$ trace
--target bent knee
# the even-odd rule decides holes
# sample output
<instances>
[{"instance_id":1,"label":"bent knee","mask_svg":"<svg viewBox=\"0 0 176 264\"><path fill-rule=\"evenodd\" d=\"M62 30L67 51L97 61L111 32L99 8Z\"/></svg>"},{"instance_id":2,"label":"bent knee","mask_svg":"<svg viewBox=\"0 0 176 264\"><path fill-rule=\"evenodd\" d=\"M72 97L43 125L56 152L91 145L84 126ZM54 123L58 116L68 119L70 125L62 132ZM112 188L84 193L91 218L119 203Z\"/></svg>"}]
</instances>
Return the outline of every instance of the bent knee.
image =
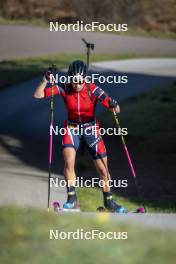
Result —
<instances>
[{"instance_id":1,"label":"bent knee","mask_svg":"<svg viewBox=\"0 0 176 264\"><path fill-rule=\"evenodd\" d=\"M98 167L97 170L100 175L105 176L109 175L109 172L107 168L103 167Z\"/></svg>"},{"instance_id":2,"label":"bent knee","mask_svg":"<svg viewBox=\"0 0 176 264\"><path fill-rule=\"evenodd\" d=\"M65 162L65 169L72 170L74 170L74 166L75 162L74 159L70 158L68 159L66 159Z\"/></svg>"}]
</instances>

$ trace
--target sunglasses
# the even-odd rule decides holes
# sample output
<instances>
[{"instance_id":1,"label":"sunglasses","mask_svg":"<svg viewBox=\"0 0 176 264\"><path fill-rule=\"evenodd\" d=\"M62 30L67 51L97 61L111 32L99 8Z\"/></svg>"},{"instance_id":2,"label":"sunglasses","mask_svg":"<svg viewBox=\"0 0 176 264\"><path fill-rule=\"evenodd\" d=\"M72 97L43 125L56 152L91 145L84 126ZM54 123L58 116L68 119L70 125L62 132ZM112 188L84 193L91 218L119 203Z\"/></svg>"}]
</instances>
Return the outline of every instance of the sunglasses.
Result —
<instances>
[{"instance_id":1,"label":"sunglasses","mask_svg":"<svg viewBox=\"0 0 176 264\"><path fill-rule=\"evenodd\" d=\"M72 82L72 84L74 84L78 85L79 84L83 84L84 82L85 81L80 81L78 82Z\"/></svg>"},{"instance_id":2,"label":"sunglasses","mask_svg":"<svg viewBox=\"0 0 176 264\"><path fill-rule=\"evenodd\" d=\"M83 78L81 77L82 78L78 77L75 76L75 77L71 79L71 83L74 84L83 84L85 82Z\"/></svg>"}]
</instances>

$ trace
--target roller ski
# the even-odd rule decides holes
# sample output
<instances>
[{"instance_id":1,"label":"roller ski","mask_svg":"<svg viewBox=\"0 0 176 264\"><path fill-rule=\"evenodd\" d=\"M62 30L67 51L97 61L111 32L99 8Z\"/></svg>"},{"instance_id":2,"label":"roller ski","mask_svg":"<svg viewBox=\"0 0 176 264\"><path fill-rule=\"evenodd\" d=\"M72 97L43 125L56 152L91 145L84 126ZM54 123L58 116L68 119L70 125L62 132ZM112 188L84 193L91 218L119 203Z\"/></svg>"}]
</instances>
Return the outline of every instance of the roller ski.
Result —
<instances>
[{"instance_id":1,"label":"roller ski","mask_svg":"<svg viewBox=\"0 0 176 264\"><path fill-rule=\"evenodd\" d=\"M72 206L72 208L70 204L68 205L66 205L70 208L64 208L67 206L65 206L66 202L63 207L61 207L59 202L58 201L54 201L52 205L53 205L54 212L58 213L61 212L80 212L80 208L79 204L76 204L76 206Z\"/></svg>"},{"instance_id":2,"label":"roller ski","mask_svg":"<svg viewBox=\"0 0 176 264\"><path fill-rule=\"evenodd\" d=\"M132 211L128 211L126 208L122 207L123 209L118 210L114 211L110 211L106 208L103 206L101 206L97 208L97 211L100 212L107 212L111 213L109 212L114 213L145 213L145 211L144 207L139 207Z\"/></svg>"},{"instance_id":3,"label":"roller ski","mask_svg":"<svg viewBox=\"0 0 176 264\"><path fill-rule=\"evenodd\" d=\"M55 212L80 212L80 206L77 200L76 191L75 193L75 188L72 186L67 188L67 193L68 197L66 203L64 203L63 208L61 208L59 202L57 201L53 202L53 207Z\"/></svg>"},{"instance_id":4,"label":"roller ski","mask_svg":"<svg viewBox=\"0 0 176 264\"><path fill-rule=\"evenodd\" d=\"M145 209L142 207L140 207L133 211L128 211L127 209L120 205L116 203L112 196L113 195L109 192L105 192L104 195L104 206L101 206L97 208L98 213L99 212L103 212L118 213L122 214L127 213L145 213Z\"/></svg>"}]
</instances>

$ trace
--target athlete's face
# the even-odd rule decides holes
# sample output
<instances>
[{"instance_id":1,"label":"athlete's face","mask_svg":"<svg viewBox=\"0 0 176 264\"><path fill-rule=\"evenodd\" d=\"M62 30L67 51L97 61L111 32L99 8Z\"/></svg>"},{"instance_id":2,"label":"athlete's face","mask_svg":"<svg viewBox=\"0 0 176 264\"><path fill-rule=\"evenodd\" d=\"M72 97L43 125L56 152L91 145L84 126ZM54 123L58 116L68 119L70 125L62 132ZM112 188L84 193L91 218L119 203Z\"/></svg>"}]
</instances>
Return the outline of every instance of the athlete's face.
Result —
<instances>
[{"instance_id":1,"label":"athlete's face","mask_svg":"<svg viewBox=\"0 0 176 264\"><path fill-rule=\"evenodd\" d=\"M84 83L72 83L72 86L74 90L78 92L82 90Z\"/></svg>"},{"instance_id":2,"label":"athlete's face","mask_svg":"<svg viewBox=\"0 0 176 264\"><path fill-rule=\"evenodd\" d=\"M72 84L73 89L78 92L82 90L84 83L84 78L82 76L78 75L79 76L75 76L73 77L71 82Z\"/></svg>"}]
</instances>

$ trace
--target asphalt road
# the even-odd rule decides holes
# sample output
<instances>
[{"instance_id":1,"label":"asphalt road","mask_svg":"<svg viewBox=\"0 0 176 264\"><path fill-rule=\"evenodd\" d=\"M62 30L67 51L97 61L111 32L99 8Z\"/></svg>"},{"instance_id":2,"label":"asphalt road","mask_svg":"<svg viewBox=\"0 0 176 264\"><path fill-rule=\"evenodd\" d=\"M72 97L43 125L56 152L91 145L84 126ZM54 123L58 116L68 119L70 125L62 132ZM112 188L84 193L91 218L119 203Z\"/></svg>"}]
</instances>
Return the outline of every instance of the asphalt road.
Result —
<instances>
[{"instance_id":1,"label":"asphalt road","mask_svg":"<svg viewBox=\"0 0 176 264\"><path fill-rule=\"evenodd\" d=\"M98 62L91 64L94 66L102 68L107 70L113 70L118 72L122 72L134 74L142 74L154 76L171 77L176 77L176 59L172 58L155 58L151 59L151 58L142 59L138 58L140 59L133 59L126 61L127 60L112 61Z\"/></svg>"},{"instance_id":2,"label":"asphalt road","mask_svg":"<svg viewBox=\"0 0 176 264\"><path fill-rule=\"evenodd\" d=\"M151 38L143 37L137 37L118 35L108 33L80 32L50 32L48 28L35 27L29 26L7 25L0 25L0 37L1 41L0 50L0 60L10 59L14 58L32 56L36 56L62 52L67 54L80 53L86 52L85 44L81 40L81 38L85 38L87 41L95 43L95 53L118 54L127 53L143 54L147 53L154 54L171 54L176 53L176 42L175 40Z\"/></svg>"}]
</instances>

